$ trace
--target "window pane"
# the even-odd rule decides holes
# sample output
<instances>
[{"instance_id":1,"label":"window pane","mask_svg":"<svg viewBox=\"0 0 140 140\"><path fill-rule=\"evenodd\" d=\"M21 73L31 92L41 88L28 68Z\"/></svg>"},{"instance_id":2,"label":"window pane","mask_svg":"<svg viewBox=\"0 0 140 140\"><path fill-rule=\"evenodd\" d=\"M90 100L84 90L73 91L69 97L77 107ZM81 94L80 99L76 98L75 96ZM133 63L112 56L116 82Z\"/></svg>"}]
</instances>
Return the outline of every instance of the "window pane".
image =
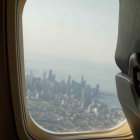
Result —
<instances>
[{"instance_id":1,"label":"window pane","mask_svg":"<svg viewBox=\"0 0 140 140\"><path fill-rule=\"evenodd\" d=\"M114 54L117 41L118 15L118 7L119 5L117 0L49 0L28 0L25 6L23 17L24 46L25 64L26 88L26 93L29 112L34 120L42 127L53 132L70 132L93 131L100 131L114 128L125 120L125 118L117 96L115 82L115 74L119 72L114 60Z\"/></svg>"}]
</instances>

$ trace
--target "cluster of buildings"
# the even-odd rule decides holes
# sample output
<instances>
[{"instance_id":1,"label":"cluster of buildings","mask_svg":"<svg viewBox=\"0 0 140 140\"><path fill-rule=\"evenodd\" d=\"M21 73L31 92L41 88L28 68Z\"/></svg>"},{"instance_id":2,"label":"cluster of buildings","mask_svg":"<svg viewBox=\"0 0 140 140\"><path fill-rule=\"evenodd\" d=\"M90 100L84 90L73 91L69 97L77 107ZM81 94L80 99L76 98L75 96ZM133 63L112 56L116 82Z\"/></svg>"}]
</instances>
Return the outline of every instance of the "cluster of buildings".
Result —
<instances>
[{"instance_id":1,"label":"cluster of buildings","mask_svg":"<svg viewBox=\"0 0 140 140\"><path fill-rule=\"evenodd\" d=\"M104 130L112 128L117 125L125 119L123 112L120 108L113 108L104 103L99 101L100 95L103 94L100 90L100 85L97 84L95 87L90 87L92 86L87 84L83 76L81 76L81 81L79 82L72 80L71 75L68 76L67 80L57 81L55 75L51 69L48 73L43 72L42 77L38 77L33 74L33 72L26 76L26 90L27 94L28 106L30 112L34 120L41 126L51 131L58 132L62 132L85 131L93 131Z\"/></svg>"}]
</instances>

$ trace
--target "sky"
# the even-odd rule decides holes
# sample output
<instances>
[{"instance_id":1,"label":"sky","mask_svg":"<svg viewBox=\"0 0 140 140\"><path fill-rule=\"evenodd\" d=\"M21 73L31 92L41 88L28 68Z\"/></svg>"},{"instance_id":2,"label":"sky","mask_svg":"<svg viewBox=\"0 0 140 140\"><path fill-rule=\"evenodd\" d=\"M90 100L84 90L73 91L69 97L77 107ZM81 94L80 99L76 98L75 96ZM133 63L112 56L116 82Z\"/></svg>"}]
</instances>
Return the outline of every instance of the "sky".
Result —
<instances>
[{"instance_id":1,"label":"sky","mask_svg":"<svg viewBox=\"0 0 140 140\"><path fill-rule=\"evenodd\" d=\"M71 73L76 80L81 75L85 75L88 81L94 85L100 83L105 91L115 92L115 75L119 70L115 63L114 57L117 40L118 26L119 4L118 0L27 0L24 10L23 15L23 30L25 62L25 67L29 69L43 70L46 69L52 69L58 73L58 77L63 78L67 75Z\"/></svg>"}]
</instances>

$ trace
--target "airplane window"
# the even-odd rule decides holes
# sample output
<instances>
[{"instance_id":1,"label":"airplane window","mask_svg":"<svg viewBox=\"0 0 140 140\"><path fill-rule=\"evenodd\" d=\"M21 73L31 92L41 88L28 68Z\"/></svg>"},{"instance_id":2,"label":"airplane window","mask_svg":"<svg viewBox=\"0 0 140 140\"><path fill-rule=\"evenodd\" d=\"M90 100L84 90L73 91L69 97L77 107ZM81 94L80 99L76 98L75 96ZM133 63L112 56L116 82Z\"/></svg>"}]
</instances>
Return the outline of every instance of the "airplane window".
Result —
<instances>
[{"instance_id":1,"label":"airplane window","mask_svg":"<svg viewBox=\"0 0 140 140\"><path fill-rule=\"evenodd\" d=\"M25 70L26 86L26 96L29 112L36 123L47 130L58 133L68 132L101 131L111 129L121 124L125 119L125 117L119 102L116 91L115 78L115 74L120 72L115 63L114 56L117 40L119 5L118 1L114 0L45 0L28 0L25 6L23 16L23 27Z\"/></svg>"}]
</instances>

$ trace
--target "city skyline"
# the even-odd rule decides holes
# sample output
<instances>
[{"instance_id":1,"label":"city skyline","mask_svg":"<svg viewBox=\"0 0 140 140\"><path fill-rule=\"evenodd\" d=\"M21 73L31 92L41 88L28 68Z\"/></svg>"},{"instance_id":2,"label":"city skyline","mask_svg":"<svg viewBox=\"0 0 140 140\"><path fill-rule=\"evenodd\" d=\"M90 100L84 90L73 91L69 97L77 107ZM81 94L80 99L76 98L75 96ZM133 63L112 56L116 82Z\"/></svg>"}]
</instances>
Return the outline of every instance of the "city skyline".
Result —
<instances>
[{"instance_id":1,"label":"city skyline","mask_svg":"<svg viewBox=\"0 0 140 140\"><path fill-rule=\"evenodd\" d=\"M76 81L69 75L66 80L56 81L56 74L51 70L48 72L44 71L41 76L36 76L32 71L26 75L26 95L28 108L31 115L36 122L42 127L48 130L55 132L59 132L64 133L62 132L85 131L93 131L106 130L115 127L124 121L125 117L122 110L118 100L117 101L117 96L111 96L107 93L102 92L100 89L100 85L96 84L94 87L86 83L84 76L81 76L81 81L79 82ZM108 103L113 100L113 103Z\"/></svg>"}]
</instances>

